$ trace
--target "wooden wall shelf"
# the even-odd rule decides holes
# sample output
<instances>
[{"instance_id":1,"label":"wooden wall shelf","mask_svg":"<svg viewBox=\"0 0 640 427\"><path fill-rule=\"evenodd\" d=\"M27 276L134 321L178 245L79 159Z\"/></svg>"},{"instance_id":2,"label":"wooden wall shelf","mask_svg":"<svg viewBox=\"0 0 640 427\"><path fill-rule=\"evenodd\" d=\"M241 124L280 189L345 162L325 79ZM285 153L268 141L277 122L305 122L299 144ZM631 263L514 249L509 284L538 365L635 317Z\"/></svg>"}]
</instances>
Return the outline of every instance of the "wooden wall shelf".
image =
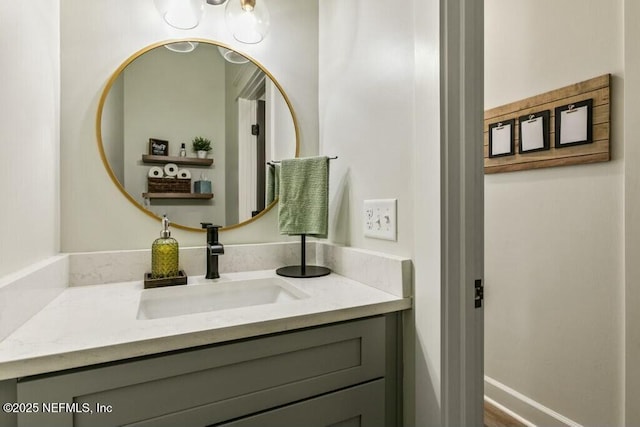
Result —
<instances>
[{"instance_id":1,"label":"wooden wall shelf","mask_svg":"<svg viewBox=\"0 0 640 427\"><path fill-rule=\"evenodd\" d=\"M213 159L209 158L204 159L192 157L164 156L158 155L142 155L142 161L145 163L163 164L170 163L174 163L178 165L208 166L213 165Z\"/></svg>"},{"instance_id":2,"label":"wooden wall shelf","mask_svg":"<svg viewBox=\"0 0 640 427\"><path fill-rule=\"evenodd\" d=\"M212 199L214 194L210 193L143 193L143 198L148 199Z\"/></svg>"}]
</instances>

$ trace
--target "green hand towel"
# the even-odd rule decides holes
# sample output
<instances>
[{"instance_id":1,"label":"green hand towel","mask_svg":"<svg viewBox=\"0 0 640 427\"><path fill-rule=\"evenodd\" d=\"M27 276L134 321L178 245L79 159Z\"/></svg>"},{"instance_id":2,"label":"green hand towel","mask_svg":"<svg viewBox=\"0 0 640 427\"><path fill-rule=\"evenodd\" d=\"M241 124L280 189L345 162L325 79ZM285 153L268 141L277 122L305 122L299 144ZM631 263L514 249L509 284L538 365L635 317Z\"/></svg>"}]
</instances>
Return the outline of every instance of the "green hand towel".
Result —
<instances>
[{"instance_id":1,"label":"green hand towel","mask_svg":"<svg viewBox=\"0 0 640 427\"><path fill-rule=\"evenodd\" d=\"M280 165L276 164L269 164L267 172L267 187L266 204L268 205L272 203L279 194L279 185Z\"/></svg>"},{"instance_id":2,"label":"green hand towel","mask_svg":"<svg viewBox=\"0 0 640 427\"><path fill-rule=\"evenodd\" d=\"M297 235L306 234L323 238L327 238L328 220L328 196L329 160L327 156L302 158L282 160L280 171L279 204L279 230L281 234Z\"/></svg>"}]
</instances>

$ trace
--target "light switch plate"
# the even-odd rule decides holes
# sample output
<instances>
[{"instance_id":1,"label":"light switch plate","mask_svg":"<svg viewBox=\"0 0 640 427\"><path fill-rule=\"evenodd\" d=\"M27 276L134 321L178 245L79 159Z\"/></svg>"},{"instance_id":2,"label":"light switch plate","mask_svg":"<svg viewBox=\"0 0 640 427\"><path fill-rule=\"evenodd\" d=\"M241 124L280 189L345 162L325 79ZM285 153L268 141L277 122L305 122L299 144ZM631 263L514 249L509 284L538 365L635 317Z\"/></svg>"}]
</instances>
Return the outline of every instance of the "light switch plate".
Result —
<instances>
[{"instance_id":1,"label":"light switch plate","mask_svg":"<svg viewBox=\"0 0 640 427\"><path fill-rule=\"evenodd\" d=\"M397 199L378 199L374 200L364 200L364 216L363 220L364 226L364 236L372 238L395 241L397 240Z\"/></svg>"}]
</instances>

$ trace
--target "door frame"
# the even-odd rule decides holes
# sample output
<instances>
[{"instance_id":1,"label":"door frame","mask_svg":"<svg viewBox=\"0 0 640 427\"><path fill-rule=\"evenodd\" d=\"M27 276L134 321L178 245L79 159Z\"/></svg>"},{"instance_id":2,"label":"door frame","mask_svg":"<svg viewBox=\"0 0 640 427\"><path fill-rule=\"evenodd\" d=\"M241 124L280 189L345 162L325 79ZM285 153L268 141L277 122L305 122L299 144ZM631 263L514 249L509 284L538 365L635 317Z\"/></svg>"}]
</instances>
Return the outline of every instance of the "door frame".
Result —
<instances>
[{"instance_id":1,"label":"door frame","mask_svg":"<svg viewBox=\"0 0 640 427\"><path fill-rule=\"evenodd\" d=\"M441 314L442 328L442 384L442 426L483 426L484 375L484 308L474 308L475 280L484 280L484 185L483 156L484 66L484 2L480 0L440 0L441 68L441 198L442 310Z\"/></svg>"}]
</instances>

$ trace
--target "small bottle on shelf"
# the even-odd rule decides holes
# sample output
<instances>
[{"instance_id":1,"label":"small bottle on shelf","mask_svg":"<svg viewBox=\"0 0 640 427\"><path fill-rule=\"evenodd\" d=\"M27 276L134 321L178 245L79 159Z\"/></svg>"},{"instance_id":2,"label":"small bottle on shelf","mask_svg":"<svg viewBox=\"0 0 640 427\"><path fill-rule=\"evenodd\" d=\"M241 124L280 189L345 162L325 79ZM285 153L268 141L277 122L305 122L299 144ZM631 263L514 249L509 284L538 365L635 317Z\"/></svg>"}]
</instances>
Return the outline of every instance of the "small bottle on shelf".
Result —
<instances>
[{"instance_id":1,"label":"small bottle on shelf","mask_svg":"<svg viewBox=\"0 0 640 427\"><path fill-rule=\"evenodd\" d=\"M179 153L179 157L186 157L187 155L185 145L185 143L182 143L181 146Z\"/></svg>"}]
</instances>

